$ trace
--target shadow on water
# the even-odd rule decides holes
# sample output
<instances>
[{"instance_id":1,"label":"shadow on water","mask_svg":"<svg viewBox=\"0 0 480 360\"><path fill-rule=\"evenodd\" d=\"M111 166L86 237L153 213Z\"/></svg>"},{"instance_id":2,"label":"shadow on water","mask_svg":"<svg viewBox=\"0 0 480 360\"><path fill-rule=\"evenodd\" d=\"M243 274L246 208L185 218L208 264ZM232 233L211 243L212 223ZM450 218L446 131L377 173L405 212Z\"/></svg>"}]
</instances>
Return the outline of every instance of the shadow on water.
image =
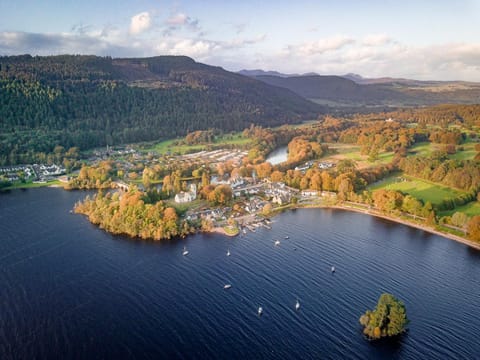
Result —
<instances>
[{"instance_id":1,"label":"shadow on water","mask_svg":"<svg viewBox=\"0 0 480 360\"><path fill-rule=\"evenodd\" d=\"M473 248L469 246L467 248L467 252L470 257L475 260L480 260L480 250L478 249Z\"/></svg>"},{"instance_id":2,"label":"shadow on water","mask_svg":"<svg viewBox=\"0 0 480 360\"><path fill-rule=\"evenodd\" d=\"M403 345L406 341L408 337L408 331L403 334L394 337L382 339L371 341L364 339L370 343L371 351L375 353L374 355L380 359L395 358L399 357L401 354L403 349Z\"/></svg>"}]
</instances>

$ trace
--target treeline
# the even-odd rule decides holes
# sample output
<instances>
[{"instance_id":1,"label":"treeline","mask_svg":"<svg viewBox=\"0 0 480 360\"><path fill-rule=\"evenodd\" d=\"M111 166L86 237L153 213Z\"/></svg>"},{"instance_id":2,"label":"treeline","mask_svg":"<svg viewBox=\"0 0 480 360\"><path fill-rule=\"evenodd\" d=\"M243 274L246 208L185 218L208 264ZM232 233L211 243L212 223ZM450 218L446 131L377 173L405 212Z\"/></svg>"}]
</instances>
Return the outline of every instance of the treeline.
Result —
<instances>
[{"instance_id":1,"label":"treeline","mask_svg":"<svg viewBox=\"0 0 480 360\"><path fill-rule=\"evenodd\" d=\"M386 119L390 118L397 121L412 123L416 123L424 125L436 125L445 126L449 125L480 126L480 105L466 105L444 104L434 106L418 108L407 108L396 111L374 114L358 115L361 117L369 119L373 118L382 119Z\"/></svg>"},{"instance_id":2,"label":"treeline","mask_svg":"<svg viewBox=\"0 0 480 360\"><path fill-rule=\"evenodd\" d=\"M446 186L459 189L464 191L468 191L480 189L480 161L476 160L454 160L448 159L442 156L438 157L429 157L414 156L403 158L399 163L399 168L405 172L405 174L422 178L433 182L442 184Z\"/></svg>"}]
</instances>

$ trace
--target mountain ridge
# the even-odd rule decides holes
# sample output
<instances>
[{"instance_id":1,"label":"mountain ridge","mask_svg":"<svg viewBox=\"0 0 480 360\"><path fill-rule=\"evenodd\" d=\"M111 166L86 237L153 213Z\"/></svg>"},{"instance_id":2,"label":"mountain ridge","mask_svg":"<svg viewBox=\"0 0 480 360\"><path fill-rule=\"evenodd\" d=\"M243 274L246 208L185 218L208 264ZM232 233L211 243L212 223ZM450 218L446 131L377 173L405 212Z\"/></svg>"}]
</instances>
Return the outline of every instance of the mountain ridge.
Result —
<instances>
[{"instance_id":1,"label":"mountain ridge","mask_svg":"<svg viewBox=\"0 0 480 360\"><path fill-rule=\"evenodd\" d=\"M304 97L325 105L336 107L352 106L356 107L369 106L413 106L434 105L444 103L473 104L478 102L480 95L480 83L460 81L425 81L408 79L384 77L380 78L365 78L360 75L351 73L344 75L320 75L316 74L292 75L284 74L277 76L257 71L258 75L252 77L272 85L287 88Z\"/></svg>"}]
</instances>

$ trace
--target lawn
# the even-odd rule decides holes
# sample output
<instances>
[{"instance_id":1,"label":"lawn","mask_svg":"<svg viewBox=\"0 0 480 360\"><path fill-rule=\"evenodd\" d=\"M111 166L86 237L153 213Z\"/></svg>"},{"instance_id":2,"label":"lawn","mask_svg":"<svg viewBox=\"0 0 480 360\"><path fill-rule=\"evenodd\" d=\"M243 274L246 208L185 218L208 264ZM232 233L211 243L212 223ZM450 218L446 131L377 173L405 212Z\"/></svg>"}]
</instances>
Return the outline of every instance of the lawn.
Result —
<instances>
[{"instance_id":1,"label":"lawn","mask_svg":"<svg viewBox=\"0 0 480 360\"><path fill-rule=\"evenodd\" d=\"M422 142L413 145L409 150L409 155L415 155L427 157L434 151L443 149L443 146L439 144L434 144L427 142ZM477 152L475 151L474 147L476 143L472 142L466 142L458 147L463 147L464 151L458 151L454 154L447 156L451 159L462 160L469 160L474 158Z\"/></svg>"},{"instance_id":2,"label":"lawn","mask_svg":"<svg viewBox=\"0 0 480 360\"><path fill-rule=\"evenodd\" d=\"M450 216L454 214L456 212L462 212L469 216L469 217L477 215L480 215L480 202L476 201L474 201L467 204L460 206L459 206L452 210L444 211L440 212L439 216Z\"/></svg>"},{"instance_id":3,"label":"lawn","mask_svg":"<svg viewBox=\"0 0 480 360\"><path fill-rule=\"evenodd\" d=\"M461 191L412 177L395 175L387 178L368 187L368 190L374 191L372 190L384 189L401 191L402 193L409 194L425 202L429 201L433 204L438 204L446 198L453 198L463 193Z\"/></svg>"},{"instance_id":4,"label":"lawn","mask_svg":"<svg viewBox=\"0 0 480 360\"><path fill-rule=\"evenodd\" d=\"M204 150L210 145L220 146L225 145L233 145L241 147L247 145L251 142L251 139L245 137L240 133L235 133L233 134L225 134L221 136L218 136L212 144L184 145L179 143L184 140L183 138L166 140L159 143L154 144L143 149L145 152L149 152L153 151L159 154L164 154L168 153L177 154L183 154L196 152Z\"/></svg>"},{"instance_id":5,"label":"lawn","mask_svg":"<svg viewBox=\"0 0 480 360\"><path fill-rule=\"evenodd\" d=\"M16 182L12 185L8 187L6 187L0 190L24 189L33 188L43 187L52 186L62 186L61 182L57 180L51 180L51 181L39 183L40 182L25 182L27 183Z\"/></svg>"}]
</instances>

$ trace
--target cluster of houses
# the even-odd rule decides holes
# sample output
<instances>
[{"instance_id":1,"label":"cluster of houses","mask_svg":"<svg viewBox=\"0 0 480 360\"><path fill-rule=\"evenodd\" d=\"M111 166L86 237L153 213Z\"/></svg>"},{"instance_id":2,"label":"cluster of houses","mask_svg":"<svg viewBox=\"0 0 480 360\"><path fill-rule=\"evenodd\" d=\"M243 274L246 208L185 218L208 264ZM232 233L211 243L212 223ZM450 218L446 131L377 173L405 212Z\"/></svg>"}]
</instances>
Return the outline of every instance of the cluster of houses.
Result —
<instances>
[{"instance_id":1,"label":"cluster of houses","mask_svg":"<svg viewBox=\"0 0 480 360\"><path fill-rule=\"evenodd\" d=\"M14 182L20 180L19 174L23 172L23 178L27 179L33 176L34 172L30 165L18 165L14 166L0 167L0 173L7 181Z\"/></svg>"},{"instance_id":2,"label":"cluster of houses","mask_svg":"<svg viewBox=\"0 0 480 360\"><path fill-rule=\"evenodd\" d=\"M313 161L309 161L304 164L300 166L295 167L295 170L304 172L313 166L314 162ZM318 168L323 169L329 169L334 167L335 165L335 163L331 162L323 161L318 163Z\"/></svg>"},{"instance_id":3,"label":"cluster of houses","mask_svg":"<svg viewBox=\"0 0 480 360\"><path fill-rule=\"evenodd\" d=\"M296 189L287 186L281 182L270 182L265 182L266 186L265 190L265 194L272 199L271 202L275 204L283 205L287 204L291 202L293 197L297 195L299 191Z\"/></svg>"},{"instance_id":4,"label":"cluster of houses","mask_svg":"<svg viewBox=\"0 0 480 360\"><path fill-rule=\"evenodd\" d=\"M36 181L46 181L52 178L65 174L66 170L62 167L54 164L53 165L39 164L34 164L32 165L21 165L2 167L0 169L0 174L7 180L11 182L19 181L21 179L33 179Z\"/></svg>"}]
</instances>

